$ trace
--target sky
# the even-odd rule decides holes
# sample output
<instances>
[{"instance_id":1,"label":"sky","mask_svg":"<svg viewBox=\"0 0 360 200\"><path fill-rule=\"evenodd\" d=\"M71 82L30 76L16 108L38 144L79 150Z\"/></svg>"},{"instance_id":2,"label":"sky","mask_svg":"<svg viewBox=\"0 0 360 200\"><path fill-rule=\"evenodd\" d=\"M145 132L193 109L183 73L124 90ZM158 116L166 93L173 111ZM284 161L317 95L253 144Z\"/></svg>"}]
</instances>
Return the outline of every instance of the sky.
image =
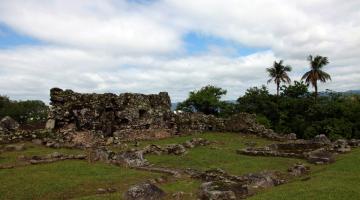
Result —
<instances>
[{"instance_id":1,"label":"sky","mask_svg":"<svg viewBox=\"0 0 360 200\"><path fill-rule=\"evenodd\" d=\"M289 74L292 80L298 80L310 68L306 59L308 55L319 55L328 57L330 62L324 69L332 76L332 81L319 86L320 90L330 89L337 91L355 90L360 88L360 0L250 0L114 0L49 0L45 1L31 0L0 0L0 94L18 100L39 99L49 103L49 91L52 86L82 92L98 93L111 92L115 93L132 92L149 94L167 90L173 102L183 101L189 92L210 84L226 89L228 92L224 99L233 100L243 95L248 88L267 84L268 76L265 69L272 66L273 62L282 59L286 65L292 65L293 71ZM269 90L275 93L275 84L268 84Z\"/></svg>"}]
</instances>

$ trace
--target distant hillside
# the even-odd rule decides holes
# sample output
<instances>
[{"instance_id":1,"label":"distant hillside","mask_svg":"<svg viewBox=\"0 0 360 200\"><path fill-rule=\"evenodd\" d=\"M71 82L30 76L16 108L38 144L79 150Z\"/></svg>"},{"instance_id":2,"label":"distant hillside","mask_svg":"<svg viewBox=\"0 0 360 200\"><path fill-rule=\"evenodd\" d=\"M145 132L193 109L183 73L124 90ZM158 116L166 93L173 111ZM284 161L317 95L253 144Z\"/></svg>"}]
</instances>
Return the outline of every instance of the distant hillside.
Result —
<instances>
[{"instance_id":1,"label":"distant hillside","mask_svg":"<svg viewBox=\"0 0 360 200\"><path fill-rule=\"evenodd\" d=\"M337 92L338 94L343 95L348 95L359 94L360 96L360 90L347 90L349 91L341 92ZM320 94L318 95L323 96L327 96L330 94L324 91L322 91L318 93Z\"/></svg>"},{"instance_id":2,"label":"distant hillside","mask_svg":"<svg viewBox=\"0 0 360 200\"><path fill-rule=\"evenodd\" d=\"M341 92L344 94L360 94L360 90L347 90L349 91Z\"/></svg>"}]
</instances>

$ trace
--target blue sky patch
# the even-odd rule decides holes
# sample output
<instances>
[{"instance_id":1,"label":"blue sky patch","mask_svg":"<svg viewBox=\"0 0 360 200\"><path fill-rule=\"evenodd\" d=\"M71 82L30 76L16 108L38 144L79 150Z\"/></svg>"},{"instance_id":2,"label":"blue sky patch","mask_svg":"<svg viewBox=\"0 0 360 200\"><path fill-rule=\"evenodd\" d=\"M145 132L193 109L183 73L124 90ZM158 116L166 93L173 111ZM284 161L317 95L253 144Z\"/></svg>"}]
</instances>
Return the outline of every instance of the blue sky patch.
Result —
<instances>
[{"instance_id":1,"label":"blue sky patch","mask_svg":"<svg viewBox=\"0 0 360 200\"><path fill-rule=\"evenodd\" d=\"M10 27L0 23L0 48L10 48L18 46L27 45L38 45L43 43L41 41L26 35L22 34L21 34L10 28Z\"/></svg>"},{"instance_id":2,"label":"blue sky patch","mask_svg":"<svg viewBox=\"0 0 360 200\"><path fill-rule=\"evenodd\" d=\"M252 54L258 52L268 50L264 48L252 47L245 46L230 40L228 40L218 37L202 34L194 32L189 32L189 33L185 35L183 39L185 43L186 53L192 55L207 53L207 52L212 51L212 49L220 49L224 50L224 54L228 53L231 54L227 56L244 56Z\"/></svg>"}]
</instances>

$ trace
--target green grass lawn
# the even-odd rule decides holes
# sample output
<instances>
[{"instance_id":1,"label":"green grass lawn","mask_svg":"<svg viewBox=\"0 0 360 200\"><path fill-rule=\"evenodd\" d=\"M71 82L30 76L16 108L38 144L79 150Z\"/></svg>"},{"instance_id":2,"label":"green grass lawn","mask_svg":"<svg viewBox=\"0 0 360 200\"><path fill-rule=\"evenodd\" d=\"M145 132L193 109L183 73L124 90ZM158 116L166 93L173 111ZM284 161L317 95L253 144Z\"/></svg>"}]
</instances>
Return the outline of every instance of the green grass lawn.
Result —
<instances>
[{"instance_id":1,"label":"green grass lawn","mask_svg":"<svg viewBox=\"0 0 360 200\"><path fill-rule=\"evenodd\" d=\"M0 164L14 164L18 162L18 158L21 154L28 157L36 155L44 155L56 152L67 154L78 154L82 153L82 150L77 149L73 149L59 148L60 149L46 148L45 146L37 145L32 143L26 142L28 143L24 143L26 148L24 151L19 151L3 152L0 156Z\"/></svg>"},{"instance_id":2,"label":"green grass lawn","mask_svg":"<svg viewBox=\"0 0 360 200\"><path fill-rule=\"evenodd\" d=\"M152 163L158 166L177 168L192 168L202 170L214 168L220 168L232 174L241 175L245 173L256 172L264 170L286 170L288 167L297 162L306 162L298 159L265 157L256 157L236 154L236 150L245 147L245 143L250 142L256 142L259 147L274 142L253 136L236 134L234 133L205 133L197 136L215 142L214 144L207 146L190 149L186 155L179 156L173 155L147 155L146 158ZM185 141L194 137L195 136L187 136L185 137L172 138L152 142L155 144L159 144L180 143ZM145 143L152 143L148 141Z\"/></svg>"},{"instance_id":3,"label":"green grass lawn","mask_svg":"<svg viewBox=\"0 0 360 200\"><path fill-rule=\"evenodd\" d=\"M336 200L351 200L360 199L360 149L355 149L351 153L339 156L337 163L317 168L311 175L309 180L305 181L298 180L291 183L279 186L265 191L249 199L254 200L261 200L265 199L270 200L289 199L296 200L313 199Z\"/></svg>"},{"instance_id":4,"label":"green grass lawn","mask_svg":"<svg viewBox=\"0 0 360 200\"><path fill-rule=\"evenodd\" d=\"M76 199L80 200L122 199L123 192L128 189L131 185L164 175L114 166L102 163L95 163L91 164L86 161L67 160L48 164L33 165L0 170L0 199ZM297 159L265 157L255 157L236 154L236 150L245 147L245 143L256 142L257 146L263 146L274 142L253 136L229 133L206 133L196 135L177 137L159 140L139 142L141 147L151 144L164 145L174 143L181 143L195 137L202 137L215 143L208 146L189 149L187 154L182 156L168 155L146 155L147 159L156 166L160 166L183 169L188 167L203 170L214 168L221 168L232 174L238 175L265 170L285 170L294 163L299 162L307 163L306 161ZM317 166L311 165L310 179L305 181L300 179L294 180L290 183L266 190L250 198L253 199L360 199L360 149L355 149L350 153L338 156L336 164ZM157 185L167 193L166 199L172 199L172 194L179 191L184 192L184 200L190 200L195 199L200 185L199 181L185 177L179 178L167 177L169 181ZM26 143L28 147L25 151L13 152L3 152L0 156L0 164L16 163L19 155L31 156L36 155L44 155L55 151L70 154L82 153L82 150L60 149L53 149ZM117 189L116 193L97 195L97 188L109 188L110 187Z\"/></svg>"},{"instance_id":5,"label":"green grass lawn","mask_svg":"<svg viewBox=\"0 0 360 200\"><path fill-rule=\"evenodd\" d=\"M138 182L151 178L161 177L160 174L134 170L100 163L90 164L85 161L63 161L49 164L34 165L10 169L6 169L0 170L1 183L0 186L0 199L66 199L85 196L94 195L96 196L97 188L107 188L112 187L117 189L121 193L126 190L129 186Z\"/></svg>"}]
</instances>

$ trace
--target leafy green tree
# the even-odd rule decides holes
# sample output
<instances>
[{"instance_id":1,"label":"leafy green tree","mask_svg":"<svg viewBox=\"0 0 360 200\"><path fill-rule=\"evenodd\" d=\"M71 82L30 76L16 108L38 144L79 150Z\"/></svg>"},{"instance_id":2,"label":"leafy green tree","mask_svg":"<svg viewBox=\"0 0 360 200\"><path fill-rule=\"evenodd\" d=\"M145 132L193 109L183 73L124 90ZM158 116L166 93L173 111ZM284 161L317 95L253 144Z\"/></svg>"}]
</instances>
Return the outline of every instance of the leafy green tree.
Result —
<instances>
[{"instance_id":1,"label":"leafy green tree","mask_svg":"<svg viewBox=\"0 0 360 200\"><path fill-rule=\"evenodd\" d=\"M282 96L296 98L305 97L309 96L308 85L303 82L304 81L298 82L300 81L294 81L294 84L292 85L287 86L285 85L281 87L282 94L281 92L281 94Z\"/></svg>"},{"instance_id":2,"label":"leafy green tree","mask_svg":"<svg viewBox=\"0 0 360 200\"><path fill-rule=\"evenodd\" d=\"M265 70L268 72L270 78L268 81L268 83L274 81L277 87L277 96L279 96L280 84L281 82L288 83L291 81L287 73L291 71L291 66L288 65L286 66L283 65L283 60L281 60L278 62L274 61L273 66Z\"/></svg>"},{"instance_id":3,"label":"leafy green tree","mask_svg":"<svg viewBox=\"0 0 360 200\"><path fill-rule=\"evenodd\" d=\"M43 121L47 118L48 108L47 104L46 106L42 101L35 100L17 101L10 100L8 97L4 96L0 96L0 118L7 116L11 117L20 123L30 123L34 122Z\"/></svg>"},{"instance_id":4,"label":"leafy green tree","mask_svg":"<svg viewBox=\"0 0 360 200\"><path fill-rule=\"evenodd\" d=\"M197 91L193 91L189 93L189 97L183 102L179 103L177 107L177 110L181 110L191 112L202 112L205 114L211 114L218 115L223 105L223 102L221 101L221 97L227 93L227 91L221 88L209 85L204 87Z\"/></svg>"},{"instance_id":5,"label":"leafy green tree","mask_svg":"<svg viewBox=\"0 0 360 200\"><path fill-rule=\"evenodd\" d=\"M237 101L239 105L239 111L258 114L262 114L264 116L272 122L272 124L276 124L279 119L280 114L278 108L278 106L276 102L276 97L275 97L269 93L268 89L264 85L260 88L256 87L249 88L246 92L244 96L238 98Z\"/></svg>"},{"instance_id":6,"label":"leafy green tree","mask_svg":"<svg viewBox=\"0 0 360 200\"><path fill-rule=\"evenodd\" d=\"M315 98L317 98L318 94L318 88L317 81L324 82L328 81L326 80L331 80L331 76L327 73L322 70L324 66L328 64L329 62L327 57L323 57L318 55L314 57L311 55L309 55L307 59L310 63L310 71L306 72L302 77L301 79L306 81L305 82L309 84L309 83L314 87L315 91Z\"/></svg>"}]
</instances>

